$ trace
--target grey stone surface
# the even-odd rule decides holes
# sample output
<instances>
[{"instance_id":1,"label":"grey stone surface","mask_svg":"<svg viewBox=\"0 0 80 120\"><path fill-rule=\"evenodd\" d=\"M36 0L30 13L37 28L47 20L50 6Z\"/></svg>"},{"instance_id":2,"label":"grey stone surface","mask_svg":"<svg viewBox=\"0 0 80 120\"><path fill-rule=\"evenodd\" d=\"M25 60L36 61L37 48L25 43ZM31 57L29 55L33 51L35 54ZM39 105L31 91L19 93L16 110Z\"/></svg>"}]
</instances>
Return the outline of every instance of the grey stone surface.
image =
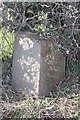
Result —
<instances>
[{"instance_id":1,"label":"grey stone surface","mask_svg":"<svg viewBox=\"0 0 80 120\"><path fill-rule=\"evenodd\" d=\"M37 40L40 38L34 36L33 34L24 32L19 32L15 40L14 47L13 63L13 67L12 72L13 70L12 77L13 78L12 83L13 87L17 90L20 90L26 93L32 94L35 95L41 95L39 96L49 95L50 92L55 90L57 85L58 85L60 81L64 78L65 72L65 58L62 53L55 49L54 47L55 43L50 40L40 42L40 41Z\"/></svg>"},{"instance_id":2,"label":"grey stone surface","mask_svg":"<svg viewBox=\"0 0 80 120\"><path fill-rule=\"evenodd\" d=\"M57 86L62 79L64 79L65 75L65 58L63 54L59 51L57 49L56 50L54 46L56 46L56 44L50 40L49 40L42 42L41 47L41 57L40 72L40 79L39 86L40 84L39 89L39 95L41 96L45 95L49 95L51 93L49 92L54 92L56 90Z\"/></svg>"},{"instance_id":3,"label":"grey stone surface","mask_svg":"<svg viewBox=\"0 0 80 120\"><path fill-rule=\"evenodd\" d=\"M40 69L40 45L36 40L30 33L30 35L26 33L21 33L17 35L14 46L14 50L13 65L13 72L12 76L13 76L12 84L17 90L21 90L25 92L26 91L30 93L31 94L36 93L34 94L38 94L39 84L38 86L39 81Z\"/></svg>"}]
</instances>

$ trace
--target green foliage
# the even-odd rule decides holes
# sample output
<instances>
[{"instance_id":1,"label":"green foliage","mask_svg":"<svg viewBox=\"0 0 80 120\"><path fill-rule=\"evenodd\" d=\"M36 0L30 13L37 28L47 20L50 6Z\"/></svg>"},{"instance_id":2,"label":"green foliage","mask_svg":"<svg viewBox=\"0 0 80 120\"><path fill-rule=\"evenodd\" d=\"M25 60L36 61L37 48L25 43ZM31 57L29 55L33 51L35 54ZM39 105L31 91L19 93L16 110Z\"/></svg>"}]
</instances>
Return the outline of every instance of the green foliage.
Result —
<instances>
[{"instance_id":1,"label":"green foliage","mask_svg":"<svg viewBox=\"0 0 80 120\"><path fill-rule=\"evenodd\" d=\"M2 52L1 56L0 54L1 58L5 59L4 58L8 57L12 57L13 53L13 49L14 45L13 47L14 43L14 32L10 32L10 31L4 28L3 27L0 31L0 41L2 45Z\"/></svg>"},{"instance_id":2,"label":"green foliage","mask_svg":"<svg viewBox=\"0 0 80 120\"><path fill-rule=\"evenodd\" d=\"M46 31L45 30L44 28L45 28L44 24L39 25L41 24L36 24L34 27L35 32L36 31L40 31L38 32L42 31Z\"/></svg>"}]
</instances>

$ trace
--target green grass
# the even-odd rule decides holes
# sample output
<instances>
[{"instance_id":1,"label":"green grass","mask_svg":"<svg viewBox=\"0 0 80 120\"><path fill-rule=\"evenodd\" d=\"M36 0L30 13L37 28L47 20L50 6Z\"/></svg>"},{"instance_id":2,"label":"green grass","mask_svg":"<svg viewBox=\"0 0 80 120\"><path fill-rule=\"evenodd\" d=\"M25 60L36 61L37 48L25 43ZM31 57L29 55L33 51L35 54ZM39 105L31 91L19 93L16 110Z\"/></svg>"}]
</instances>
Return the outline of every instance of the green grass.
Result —
<instances>
[{"instance_id":1,"label":"green grass","mask_svg":"<svg viewBox=\"0 0 80 120\"><path fill-rule=\"evenodd\" d=\"M10 32L10 31L4 28L3 27L0 31L0 40L1 48L0 57L3 58L8 57L12 57L13 51L14 35L14 32Z\"/></svg>"}]
</instances>

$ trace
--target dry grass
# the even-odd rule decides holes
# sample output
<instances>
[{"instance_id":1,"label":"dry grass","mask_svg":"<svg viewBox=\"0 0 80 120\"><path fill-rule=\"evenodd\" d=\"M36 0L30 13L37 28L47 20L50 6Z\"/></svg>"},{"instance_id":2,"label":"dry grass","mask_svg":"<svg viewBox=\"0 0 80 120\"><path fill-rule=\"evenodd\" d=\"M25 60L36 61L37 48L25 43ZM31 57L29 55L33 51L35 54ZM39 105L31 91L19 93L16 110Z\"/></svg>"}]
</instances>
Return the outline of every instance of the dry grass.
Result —
<instances>
[{"instance_id":1,"label":"dry grass","mask_svg":"<svg viewBox=\"0 0 80 120\"><path fill-rule=\"evenodd\" d=\"M10 86L4 87L6 88L3 88L4 93L3 98L4 98L2 102L3 106L3 114L4 118L12 118L10 119L17 118L43 118L47 117L52 118L56 118L56 117L60 118L64 117L65 118L73 118L78 117L78 98L79 98L78 94L72 93L74 94L59 95L61 94L61 90L60 93L58 91L58 96L54 97L39 98L27 97L20 95L21 96L17 96L17 93L12 91L11 87Z\"/></svg>"}]
</instances>

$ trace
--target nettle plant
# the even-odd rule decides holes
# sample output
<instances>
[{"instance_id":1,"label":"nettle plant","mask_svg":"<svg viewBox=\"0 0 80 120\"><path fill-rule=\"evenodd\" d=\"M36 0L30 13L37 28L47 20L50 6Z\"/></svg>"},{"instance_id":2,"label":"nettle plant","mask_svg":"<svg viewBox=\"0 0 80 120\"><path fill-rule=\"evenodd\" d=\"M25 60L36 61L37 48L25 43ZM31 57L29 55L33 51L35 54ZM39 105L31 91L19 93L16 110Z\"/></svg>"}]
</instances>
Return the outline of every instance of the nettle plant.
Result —
<instances>
[{"instance_id":1,"label":"nettle plant","mask_svg":"<svg viewBox=\"0 0 80 120\"><path fill-rule=\"evenodd\" d=\"M2 28L3 28L10 31L12 33L14 30L14 36L16 36L19 31L29 31L35 33L35 32L43 38L51 38L55 41L57 45L57 49L61 51L66 57L66 76L73 75L78 77L76 78L79 78L80 66L80 27L80 9L79 11L80 6L80 2L54 2L56 3L50 2L3 2L2 5L3 9L2 14L3 12L3 17Z\"/></svg>"}]
</instances>

